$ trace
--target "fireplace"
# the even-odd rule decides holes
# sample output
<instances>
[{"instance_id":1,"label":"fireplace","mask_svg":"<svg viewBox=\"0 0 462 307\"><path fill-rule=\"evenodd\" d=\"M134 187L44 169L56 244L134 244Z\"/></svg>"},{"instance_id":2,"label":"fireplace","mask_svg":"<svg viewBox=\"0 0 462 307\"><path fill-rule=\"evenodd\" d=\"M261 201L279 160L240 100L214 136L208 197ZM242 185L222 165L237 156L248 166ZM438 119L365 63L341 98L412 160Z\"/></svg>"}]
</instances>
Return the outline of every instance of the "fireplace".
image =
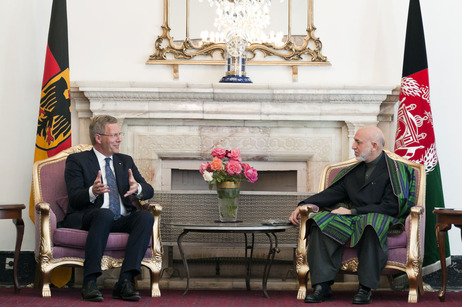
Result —
<instances>
[{"instance_id":1,"label":"fireplace","mask_svg":"<svg viewBox=\"0 0 462 307\"><path fill-rule=\"evenodd\" d=\"M72 90L73 107L77 111L78 121L72 125L75 143L89 143L89 138L87 134L89 118L94 115L109 114L118 118L122 129L126 136L122 143L121 151L133 156L142 173L158 192L176 190L201 190L195 173L201 162L210 160L210 152L216 146L241 149L243 160L255 165L265 181L274 183L277 192L281 183L274 180L279 172L293 185L292 189L286 187L284 191L301 192L316 192L320 173L326 164L343 160L352 156L352 138L359 127L367 125L377 125L384 131L388 145L392 144L394 127L393 117L395 104L398 99L398 91L387 88L327 88L311 89L289 85L278 86L266 85L213 84L209 85L172 83L167 85L152 87L122 84L74 86ZM258 183L263 192L271 190L271 183Z\"/></svg>"}]
</instances>

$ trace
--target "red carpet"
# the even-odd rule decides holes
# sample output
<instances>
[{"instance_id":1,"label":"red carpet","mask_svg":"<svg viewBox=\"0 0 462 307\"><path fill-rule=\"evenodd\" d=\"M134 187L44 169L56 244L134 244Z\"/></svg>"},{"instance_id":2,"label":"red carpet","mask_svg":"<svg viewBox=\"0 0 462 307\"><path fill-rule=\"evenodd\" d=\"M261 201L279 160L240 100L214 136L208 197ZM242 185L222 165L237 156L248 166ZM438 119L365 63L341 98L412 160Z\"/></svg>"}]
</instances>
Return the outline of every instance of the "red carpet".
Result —
<instances>
[{"instance_id":1,"label":"red carpet","mask_svg":"<svg viewBox=\"0 0 462 307\"><path fill-rule=\"evenodd\" d=\"M80 289L52 289L52 297L47 299L41 298L38 291L28 288L22 288L19 295L14 294L14 288L0 288L0 306L45 306L49 307L56 306L109 306L113 307L126 306L144 306L187 307L191 306L204 307L224 307L228 306L237 307L253 307L264 306L279 307L308 306L304 302L296 299L296 291L268 291L270 298L265 298L262 291L204 290L190 290L184 297L181 290L162 290L162 296L158 298L149 298L147 290L141 290L142 299L138 302L128 302L117 300L111 298L111 290L107 289L102 290L105 300L101 303L85 302L81 300ZM418 304L407 304L407 292L401 291L374 291L373 300L369 306L385 306L389 307L406 305L413 306L461 306L462 292L447 292L445 303L440 303L437 292L427 292L419 298ZM345 306L350 305L354 292L336 291L332 300L314 306Z\"/></svg>"}]
</instances>

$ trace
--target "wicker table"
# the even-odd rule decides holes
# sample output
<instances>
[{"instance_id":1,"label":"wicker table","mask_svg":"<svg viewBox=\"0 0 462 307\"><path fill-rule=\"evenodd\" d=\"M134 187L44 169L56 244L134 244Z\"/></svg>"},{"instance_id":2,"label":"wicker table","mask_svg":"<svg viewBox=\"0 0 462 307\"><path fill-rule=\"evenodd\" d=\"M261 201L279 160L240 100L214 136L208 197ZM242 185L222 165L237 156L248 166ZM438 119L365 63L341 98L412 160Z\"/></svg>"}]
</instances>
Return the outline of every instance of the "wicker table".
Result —
<instances>
[{"instance_id":1,"label":"wicker table","mask_svg":"<svg viewBox=\"0 0 462 307\"><path fill-rule=\"evenodd\" d=\"M12 205L0 205L0 219L12 219L14 224L16 225L17 234L16 239L16 243L14 257L13 273L14 285L15 293L19 293L19 285L17 276L19 256L20 254L20 250L23 238L24 230L24 223L22 217L22 210L26 208L24 204L14 204Z\"/></svg>"},{"instance_id":2,"label":"wicker table","mask_svg":"<svg viewBox=\"0 0 462 307\"><path fill-rule=\"evenodd\" d=\"M294 226L290 224L282 225L264 225L256 223L186 223L170 223L167 225L176 228L180 228L184 231L178 236L177 243L185 270L187 279L187 283L184 295L189 291L189 280L190 278L188 265L182 245L183 237L190 232L207 233L240 233L244 234L245 242L246 276L246 286L247 290L250 290L250 280L251 268L255 238L255 233L263 233L269 238L269 249L262 279L262 287L265 296L269 298L267 291L267 282L272 263L276 253L279 252L278 245L278 241L276 233L284 232ZM248 242L248 234L251 234L251 243Z\"/></svg>"}]
</instances>

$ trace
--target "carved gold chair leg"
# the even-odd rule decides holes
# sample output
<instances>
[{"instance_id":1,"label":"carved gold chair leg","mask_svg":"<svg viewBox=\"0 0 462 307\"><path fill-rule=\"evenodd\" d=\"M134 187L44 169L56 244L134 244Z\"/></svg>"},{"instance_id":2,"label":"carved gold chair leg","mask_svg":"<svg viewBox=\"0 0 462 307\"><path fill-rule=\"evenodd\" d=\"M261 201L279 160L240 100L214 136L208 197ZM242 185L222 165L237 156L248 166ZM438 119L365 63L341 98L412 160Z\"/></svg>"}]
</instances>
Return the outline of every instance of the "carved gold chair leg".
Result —
<instances>
[{"instance_id":1,"label":"carved gold chair leg","mask_svg":"<svg viewBox=\"0 0 462 307\"><path fill-rule=\"evenodd\" d=\"M300 270L298 271L298 275L299 289L297 295L297 299L305 299L307 291L307 285L308 275L308 271L306 270Z\"/></svg>"},{"instance_id":2,"label":"carved gold chair leg","mask_svg":"<svg viewBox=\"0 0 462 307\"><path fill-rule=\"evenodd\" d=\"M51 272L43 272L42 275L42 297L45 298L51 298L51 291L50 286Z\"/></svg>"},{"instance_id":3,"label":"carved gold chair leg","mask_svg":"<svg viewBox=\"0 0 462 307\"><path fill-rule=\"evenodd\" d=\"M160 289L159 286L159 282L158 274L152 273L151 274L151 280L152 278L151 285L151 297L160 297L161 295ZM156 277L157 275L157 279Z\"/></svg>"},{"instance_id":4,"label":"carved gold chair leg","mask_svg":"<svg viewBox=\"0 0 462 307\"><path fill-rule=\"evenodd\" d=\"M307 291L309 268L307 261L306 252L306 248L299 246L296 252L296 269L299 286L299 289L297 295L297 299L303 299L306 297Z\"/></svg>"},{"instance_id":5,"label":"carved gold chair leg","mask_svg":"<svg viewBox=\"0 0 462 307\"><path fill-rule=\"evenodd\" d=\"M150 275L150 283L151 297L160 297L161 295L160 289L159 286L160 274L160 270L157 266L157 264L152 263L143 261L143 265L147 267Z\"/></svg>"},{"instance_id":6,"label":"carved gold chair leg","mask_svg":"<svg viewBox=\"0 0 462 307\"><path fill-rule=\"evenodd\" d=\"M412 269L407 269L406 271L408 278L409 284L409 288L408 303L417 303L418 297L419 292L417 291L423 290L423 286L421 284L421 276L417 276L419 275Z\"/></svg>"},{"instance_id":7,"label":"carved gold chair leg","mask_svg":"<svg viewBox=\"0 0 462 307\"><path fill-rule=\"evenodd\" d=\"M160 289L159 286L160 275L160 271L158 271L150 270L151 274L151 297L160 297L161 295Z\"/></svg>"}]
</instances>

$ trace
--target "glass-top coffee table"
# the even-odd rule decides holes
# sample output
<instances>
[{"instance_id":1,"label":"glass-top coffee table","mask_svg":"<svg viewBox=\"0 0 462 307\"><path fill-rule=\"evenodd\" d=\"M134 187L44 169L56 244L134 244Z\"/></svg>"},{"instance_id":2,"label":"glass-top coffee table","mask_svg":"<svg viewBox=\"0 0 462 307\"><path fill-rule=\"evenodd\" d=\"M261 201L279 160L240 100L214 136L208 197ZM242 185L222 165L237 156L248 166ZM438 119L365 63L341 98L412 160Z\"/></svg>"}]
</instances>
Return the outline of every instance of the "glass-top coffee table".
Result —
<instances>
[{"instance_id":1,"label":"glass-top coffee table","mask_svg":"<svg viewBox=\"0 0 462 307\"><path fill-rule=\"evenodd\" d=\"M182 241L185 235L190 232L205 233L240 233L244 234L245 242L246 280L246 286L247 290L250 290L250 280L254 246L256 233L263 233L269 238L269 249L263 274L262 283L263 292L266 297L269 297L267 290L267 282L272 263L276 253L279 253L278 244L277 233L283 232L294 227L296 227L289 223L280 223L273 225L265 225L261 223L215 223L211 222L199 223L180 223L173 222L164 224L164 225L175 228L179 228L183 230L181 234L178 236L177 243L187 277L187 283L186 288L183 294L187 293L189 289L189 282L190 278L188 265L182 245ZM249 243L248 234L250 234L251 238Z\"/></svg>"}]
</instances>

